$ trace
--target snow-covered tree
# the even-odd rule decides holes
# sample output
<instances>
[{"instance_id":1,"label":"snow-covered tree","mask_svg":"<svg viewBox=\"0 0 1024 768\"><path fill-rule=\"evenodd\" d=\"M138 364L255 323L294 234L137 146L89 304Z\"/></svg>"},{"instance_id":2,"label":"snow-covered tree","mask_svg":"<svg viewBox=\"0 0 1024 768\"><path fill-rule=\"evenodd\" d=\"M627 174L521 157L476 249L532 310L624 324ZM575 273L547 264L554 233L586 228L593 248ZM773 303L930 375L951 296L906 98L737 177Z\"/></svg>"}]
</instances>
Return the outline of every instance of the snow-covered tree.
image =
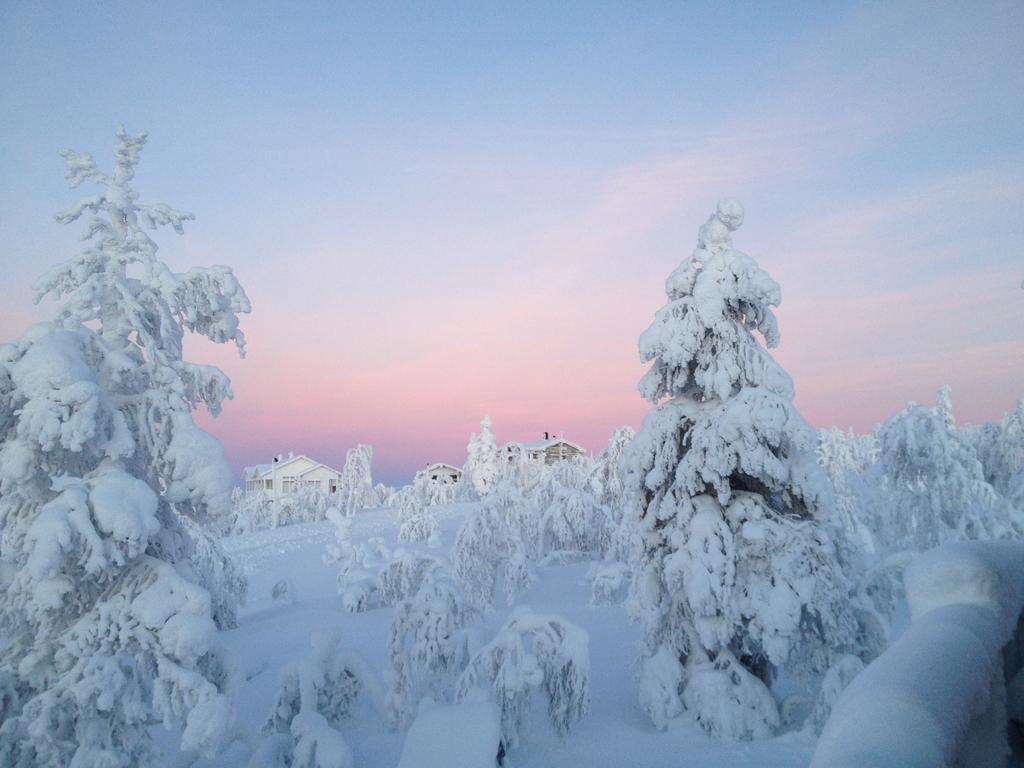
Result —
<instances>
[{"instance_id":1,"label":"snow-covered tree","mask_svg":"<svg viewBox=\"0 0 1024 768\"><path fill-rule=\"evenodd\" d=\"M488 690L501 709L502 741L511 749L518 745L531 695L534 690L542 691L547 701L549 719L556 732L563 736L590 711L590 671L589 638L585 631L561 617L539 615L520 605L493 640L475 653L457 682L457 698L462 699L478 688Z\"/></svg>"},{"instance_id":2,"label":"snow-covered tree","mask_svg":"<svg viewBox=\"0 0 1024 768\"><path fill-rule=\"evenodd\" d=\"M602 554L609 544L613 530L612 523L606 508L600 505L588 490L562 487L557 490L551 503L544 514L542 524L547 551L557 550L581 553Z\"/></svg>"},{"instance_id":3,"label":"snow-covered tree","mask_svg":"<svg viewBox=\"0 0 1024 768\"><path fill-rule=\"evenodd\" d=\"M354 763L351 751L338 729L343 720L350 716L353 705L364 687L365 665L359 660L338 652L338 638L330 633L317 633L311 639L313 651L309 658L287 665L282 673L277 700L263 728L264 734L270 737L249 763L250 768L276 768L281 765L308 768L352 768Z\"/></svg>"},{"instance_id":4,"label":"snow-covered tree","mask_svg":"<svg viewBox=\"0 0 1024 768\"><path fill-rule=\"evenodd\" d=\"M420 470L414 477L412 488L416 496L417 503L424 507L448 504L453 502L461 484L448 477L441 477L435 478L425 470Z\"/></svg>"},{"instance_id":5,"label":"snow-covered tree","mask_svg":"<svg viewBox=\"0 0 1024 768\"><path fill-rule=\"evenodd\" d=\"M949 431L955 430L955 420L951 396L951 387L948 385L942 385L938 391L935 410Z\"/></svg>"},{"instance_id":6,"label":"snow-covered tree","mask_svg":"<svg viewBox=\"0 0 1024 768\"><path fill-rule=\"evenodd\" d=\"M347 514L352 514L358 510L373 507L377 502L377 494L372 480L371 467L373 449L370 445L359 444L347 452L346 461L342 471L338 489L339 503L343 512Z\"/></svg>"},{"instance_id":7,"label":"snow-covered tree","mask_svg":"<svg viewBox=\"0 0 1024 768\"><path fill-rule=\"evenodd\" d=\"M423 572L414 591L397 604L389 638L389 651L391 662L391 685L386 701L387 712L393 727L400 728L407 725L421 699L428 695L441 702L450 698L452 686L458 674L464 669L469 654L465 627L474 614L458 587L448 576L447 569L434 564Z\"/></svg>"},{"instance_id":8,"label":"snow-covered tree","mask_svg":"<svg viewBox=\"0 0 1024 768\"><path fill-rule=\"evenodd\" d=\"M832 650L853 640L854 623L844 603L846 585L836 565L834 547L817 515L829 498L828 483L814 457L816 434L792 406L793 382L752 334L760 333L770 348L780 340L772 308L780 303L780 287L748 256L733 248L731 234L743 223L742 205L726 198L699 231L697 249L667 279L668 302L640 338L640 359L654 362L639 384L642 395L655 404L624 457L627 487L634 501L643 550L632 588L631 609L645 630L641 699L656 724L662 725L685 708L707 731L728 737L750 738L769 734L780 721L769 687L779 667L787 663L798 679L824 673Z\"/></svg>"},{"instance_id":9,"label":"snow-covered tree","mask_svg":"<svg viewBox=\"0 0 1024 768\"><path fill-rule=\"evenodd\" d=\"M453 573L469 603L479 610L488 611L493 605L495 588L503 581L507 603L511 605L520 592L535 580L529 562L542 554L543 539L540 515L514 484L504 478L483 502L479 511L470 518L457 533L452 555Z\"/></svg>"},{"instance_id":10,"label":"snow-covered tree","mask_svg":"<svg viewBox=\"0 0 1024 768\"><path fill-rule=\"evenodd\" d=\"M471 435L467 448L467 458L463 471L463 478L470 481L477 494L481 497L488 495L493 489L501 476L503 468L502 461L497 444L491 429L491 420L489 415L485 415L480 423L480 432Z\"/></svg>"},{"instance_id":11,"label":"snow-covered tree","mask_svg":"<svg viewBox=\"0 0 1024 768\"><path fill-rule=\"evenodd\" d=\"M876 524L880 538L893 548L927 549L949 540L1009 537L1019 535L1007 504L986 481L982 465L969 441L956 430L952 429L941 407L933 409L911 403L903 410L886 421L879 430L880 458L876 469L881 493Z\"/></svg>"},{"instance_id":12,"label":"snow-covered tree","mask_svg":"<svg viewBox=\"0 0 1024 768\"><path fill-rule=\"evenodd\" d=\"M625 486L620 464L622 454L635 437L635 429L624 425L613 432L606 446L596 460L594 469L590 477L590 484L600 503L607 506L616 521L621 518Z\"/></svg>"},{"instance_id":13,"label":"snow-covered tree","mask_svg":"<svg viewBox=\"0 0 1024 768\"><path fill-rule=\"evenodd\" d=\"M132 183L146 137L120 131L112 174L103 173L88 153L63 152L72 188L89 181L99 188L57 219L64 224L86 218L84 251L47 272L35 285L37 300L51 294L61 302L55 320L33 326L18 340L0 347L0 567L5 576L0 598L0 673L17 693L17 705L5 711L0 733L0 764L23 766L138 766L154 760L148 729L150 722L184 723L180 746L187 752L216 753L232 719L228 669L218 641L217 627L234 623L234 604L245 584L203 527L228 514L232 476L219 443L194 424L191 410L203 404L215 415L230 392L228 378L216 368L184 361L181 347L186 331L245 349L237 315L251 309L246 295L228 267L196 268L177 274L157 257L157 245L146 232L167 225L179 233L191 215L163 205L143 205Z\"/></svg>"},{"instance_id":14,"label":"snow-covered tree","mask_svg":"<svg viewBox=\"0 0 1024 768\"><path fill-rule=\"evenodd\" d=\"M495 588L502 568L514 551L514 544L506 523L495 506L485 503L478 512L469 519L457 533L452 555L453 572L469 603L480 610L489 610L493 604Z\"/></svg>"},{"instance_id":15,"label":"snow-covered tree","mask_svg":"<svg viewBox=\"0 0 1024 768\"><path fill-rule=\"evenodd\" d=\"M1024 512L1024 397L1016 405L1015 409L1006 415L1000 423L989 423L966 429L963 435L972 445L982 465L986 481L1001 495L1016 508L1018 516Z\"/></svg>"},{"instance_id":16,"label":"snow-covered tree","mask_svg":"<svg viewBox=\"0 0 1024 768\"><path fill-rule=\"evenodd\" d=\"M428 504L421 494L413 491L403 495L399 499L399 540L413 542L430 540L437 533L438 523L437 518L432 509L432 505Z\"/></svg>"},{"instance_id":17,"label":"snow-covered tree","mask_svg":"<svg viewBox=\"0 0 1024 768\"><path fill-rule=\"evenodd\" d=\"M828 477L834 491L834 521L842 540L865 555L870 555L875 552L876 546L870 528L864 520L870 515L865 508L868 504L868 495L863 486L863 475L877 461L878 447L873 436L861 436L852 432L844 433L836 427L820 430L816 457Z\"/></svg>"}]
</instances>

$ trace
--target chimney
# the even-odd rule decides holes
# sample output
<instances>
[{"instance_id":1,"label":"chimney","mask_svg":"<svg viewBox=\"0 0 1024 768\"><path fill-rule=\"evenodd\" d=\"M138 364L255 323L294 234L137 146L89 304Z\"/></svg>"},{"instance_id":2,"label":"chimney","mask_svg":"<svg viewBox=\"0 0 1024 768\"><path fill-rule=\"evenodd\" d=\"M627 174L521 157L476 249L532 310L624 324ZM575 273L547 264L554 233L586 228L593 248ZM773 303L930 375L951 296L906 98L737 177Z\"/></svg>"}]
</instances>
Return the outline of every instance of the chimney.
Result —
<instances>
[{"instance_id":1,"label":"chimney","mask_svg":"<svg viewBox=\"0 0 1024 768\"><path fill-rule=\"evenodd\" d=\"M550 439L549 434L546 430L544 433L544 438L545 440L549 440Z\"/></svg>"}]
</instances>

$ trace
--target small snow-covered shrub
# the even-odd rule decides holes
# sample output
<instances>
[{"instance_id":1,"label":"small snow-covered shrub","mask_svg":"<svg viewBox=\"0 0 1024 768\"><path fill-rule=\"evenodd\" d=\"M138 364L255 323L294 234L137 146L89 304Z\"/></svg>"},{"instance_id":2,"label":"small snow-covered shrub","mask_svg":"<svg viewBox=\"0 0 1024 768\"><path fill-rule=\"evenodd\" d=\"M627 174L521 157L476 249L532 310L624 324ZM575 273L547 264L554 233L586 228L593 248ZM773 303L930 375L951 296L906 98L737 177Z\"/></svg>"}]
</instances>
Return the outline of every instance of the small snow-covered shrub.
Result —
<instances>
[{"instance_id":1,"label":"small snow-covered shrub","mask_svg":"<svg viewBox=\"0 0 1024 768\"><path fill-rule=\"evenodd\" d=\"M381 570L377 580L377 588L380 604L384 606L393 605L404 599L414 596L426 580L435 576L446 568L445 563L437 557L399 550L394 553L394 558Z\"/></svg>"},{"instance_id":2,"label":"small snow-covered shrub","mask_svg":"<svg viewBox=\"0 0 1024 768\"><path fill-rule=\"evenodd\" d=\"M457 682L457 698L462 699L479 686L489 690L501 710L502 740L510 749L518 745L531 692L540 689L547 700L548 715L552 726L559 735L566 735L573 726L589 712L590 702L589 678L590 674L589 639L586 632L561 617L535 614L524 607L519 607L493 640L475 653Z\"/></svg>"},{"instance_id":3,"label":"small snow-covered shrub","mask_svg":"<svg viewBox=\"0 0 1024 768\"><path fill-rule=\"evenodd\" d=\"M271 591L271 595L272 599L275 604L291 604L295 602L296 596L294 585L287 579L281 579L274 584Z\"/></svg>"},{"instance_id":4,"label":"small snow-covered shrub","mask_svg":"<svg viewBox=\"0 0 1024 768\"><path fill-rule=\"evenodd\" d=\"M412 542L427 541L436 535L438 525L438 521L429 504L419 494L413 492L401 496L399 500L399 540Z\"/></svg>"},{"instance_id":5,"label":"small snow-covered shrub","mask_svg":"<svg viewBox=\"0 0 1024 768\"><path fill-rule=\"evenodd\" d=\"M363 662L357 658L339 653L337 637L331 633L317 633L311 639L312 653L307 659L289 664L282 672L277 700L263 728L263 733L269 737L267 744L257 752L250 764L254 768L279 764L271 761L283 759L283 764L308 768L351 768L353 764L351 752L338 729L342 721L350 716L355 701L367 685L375 686Z\"/></svg>"},{"instance_id":6,"label":"small snow-covered shrub","mask_svg":"<svg viewBox=\"0 0 1024 768\"><path fill-rule=\"evenodd\" d=\"M618 604L622 602L625 597L631 575L631 571L625 563L616 561L597 565L592 574L590 604L594 606Z\"/></svg>"},{"instance_id":7,"label":"small snow-covered shrub","mask_svg":"<svg viewBox=\"0 0 1024 768\"><path fill-rule=\"evenodd\" d=\"M696 721L711 735L732 739L754 739L769 737L781 723L774 697L762 680L752 674L729 651L722 651L714 661L701 660L695 655L690 656L687 663L686 683L683 693L683 704Z\"/></svg>"}]
</instances>

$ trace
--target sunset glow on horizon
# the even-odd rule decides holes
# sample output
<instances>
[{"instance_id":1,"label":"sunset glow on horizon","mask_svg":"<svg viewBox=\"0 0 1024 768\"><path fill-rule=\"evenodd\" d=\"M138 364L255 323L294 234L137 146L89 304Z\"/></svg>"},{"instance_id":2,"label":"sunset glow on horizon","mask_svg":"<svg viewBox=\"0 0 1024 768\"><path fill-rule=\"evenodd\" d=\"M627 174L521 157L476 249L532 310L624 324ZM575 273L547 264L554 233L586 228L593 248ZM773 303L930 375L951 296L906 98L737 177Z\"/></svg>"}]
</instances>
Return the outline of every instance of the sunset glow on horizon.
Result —
<instances>
[{"instance_id":1,"label":"sunset glow on horizon","mask_svg":"<svg viewBox=\"0 0 1024 768\"><path fill-rule=\"evenodd\" d=\"M812 424L868 430L912 400L931 404L938 386L950 383L958 421L999 419L1024 393L1024 138L1019 130L1024 111L1024 5L936 5L779 11L706 3L647 14L609 6L419 10L323 6L315 21L272 4L236 18L218 9L138 7L146 33L126 39L117 13L84 15L73 25L52 8L17 1L0 10L0 123L3 127L0 235L6 244L0 298L0 342L52 313L52 303L31 306L31 282L45 267L77 252L79 230L52 221L80 192L66 189L57 150L73 146L108 166L117 123L151 133L136 180L142 199L195 212L182 237L157 233L162 254L175 269L222 263L232 266L254 305L243 321L248 356L203 342L189 342L185 357L222 366L236 394L219 418L199 421L222 440L235 469L293 450L339 467L357 442L374 445L374 479L399 484L432 460L462 465L468 436L489 413L499 442L561 433L595 453L621 424L637 426L651 406L639 397L637 339L665 300L664 279L694 248L698 228L726 194L743 201L747 218L733 240L782 285L781 344L773 353L795 381L797 407ZM911 38L902 33L911 22L924 30Z\"/></svg>"}]
</instances>

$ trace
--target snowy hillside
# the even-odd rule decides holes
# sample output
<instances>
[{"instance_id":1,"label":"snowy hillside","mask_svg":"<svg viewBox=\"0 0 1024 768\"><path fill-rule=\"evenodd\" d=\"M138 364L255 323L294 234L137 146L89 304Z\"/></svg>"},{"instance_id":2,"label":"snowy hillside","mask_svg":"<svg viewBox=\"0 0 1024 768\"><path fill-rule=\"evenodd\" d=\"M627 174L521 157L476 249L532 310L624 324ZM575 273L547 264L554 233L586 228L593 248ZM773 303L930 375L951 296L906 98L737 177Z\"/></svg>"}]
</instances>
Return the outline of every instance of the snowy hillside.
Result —
<instances>
[{"instance_id":1,"label":"snowy hillside","mask_svg":"<svg viewBox=\"0 0 1024 768\"><path fill-rule=\"evenodd\" d=\"M538 612L561 614L589 632L591 661L591 711L566 740L555 735L539 701L532 709L520 747L509 757L516 768L573 768L580 765L629 765L638 768L659 768L671 764L747 766L807 766L814 746L813 736L793 733L752 744L723 741L709 737L694 724L678 723L663 733L655 730L636 701L634 674L639 634L621 606L591 606L590 561L538 567L538 581L516 600ZM308 652L311 634L321 630L336 631L341 651L360 654L375 671L388 667L387 641L394 608L381 608L361 613L344 613L336 584L338 569L323 562L325 547L335 540L331 523L302 523L230 538L224 547L238 559L250 583L249 604L239 613L239 627L224 634L224 640L248 678L239 691L239 719L255 734L274 705L281 668ZM364 700L341 729L358 766L396 766L401 753L404 735L387 729L385 720L373 705ZM358 513L353 519L352 540L359 543L381 536L388 548L411 546L397 541L397 510L380 508ZM479 504L466 503L437 507L441 535L437 547L424 547L431 552L450 551L457 531ZM490 638L512 610L502 605L479 627L478 642ZM270 595L274 585L284 578L294 586L294 602L276 603ZM237 745L224 758L198 765L246 766L247 754Z\"/></svg>"}]
</instances>

